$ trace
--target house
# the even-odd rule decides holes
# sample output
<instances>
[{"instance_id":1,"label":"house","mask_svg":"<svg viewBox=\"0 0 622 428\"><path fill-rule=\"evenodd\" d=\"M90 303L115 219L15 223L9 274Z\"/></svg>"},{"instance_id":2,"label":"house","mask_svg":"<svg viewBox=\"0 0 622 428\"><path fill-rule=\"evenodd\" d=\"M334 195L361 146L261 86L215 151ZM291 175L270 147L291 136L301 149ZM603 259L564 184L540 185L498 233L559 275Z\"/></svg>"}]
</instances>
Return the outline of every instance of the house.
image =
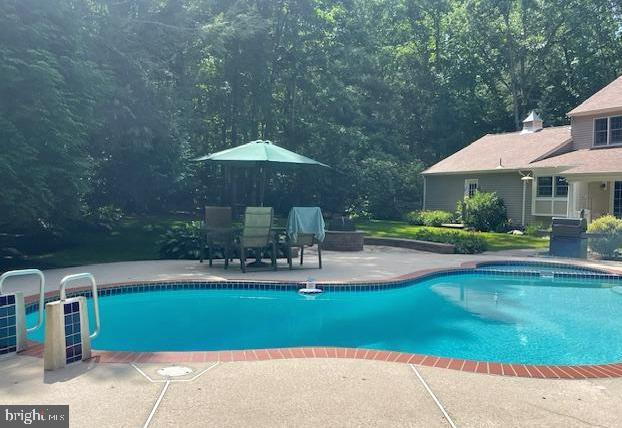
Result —
<instances>
[{"instance_id":1,"label":"house","mask_svg":"<svg viewBox=\"0 0 622 428\"><path fill-rule=\"evenodd\" d=\"M553 216L576 218L583 214L590 220L609 213L622 218L622 75L567 114L570 119L570 126L543 127L542 119L533 111L524 121L522 130L518 132L486 135L454 154L442 160L424 171L424 209L454 211L458 201L468 197L479 191L494 191L503 199L513 225L548 224Z\"/></svg>"}]
</instances>

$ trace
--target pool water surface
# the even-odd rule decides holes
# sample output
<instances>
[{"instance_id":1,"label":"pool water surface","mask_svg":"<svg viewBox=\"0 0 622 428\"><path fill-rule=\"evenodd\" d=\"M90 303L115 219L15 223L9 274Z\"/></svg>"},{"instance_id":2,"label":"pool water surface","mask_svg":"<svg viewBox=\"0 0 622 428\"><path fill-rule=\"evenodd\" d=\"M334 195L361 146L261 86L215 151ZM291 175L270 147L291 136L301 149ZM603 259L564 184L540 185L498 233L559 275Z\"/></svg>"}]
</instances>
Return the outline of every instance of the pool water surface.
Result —
<instances>
[{"instance_id":1,"label":"pool water surface","mask_svg":"<svg viewBox=\"0 0 622 428\"><path fill-rule=\"evenodd\" d=\"M622 282L587 279L572 281L541 277L512 277L471 273L447 275L424 280L408 286L377 291L330 291L311 297L300 295L294 291L232 290L228 289L151 291L100 297L101 333L93 342L94 349L117 351L194 351L326 346L379 349L456 358L527 364L598 364L622 361L622 295L612 292L611 286ZM36 322L36 312L27 315L30 326ZM42 340L44 329L40 329L33 335L35 340Z\"/></svg>"}]
</instances>

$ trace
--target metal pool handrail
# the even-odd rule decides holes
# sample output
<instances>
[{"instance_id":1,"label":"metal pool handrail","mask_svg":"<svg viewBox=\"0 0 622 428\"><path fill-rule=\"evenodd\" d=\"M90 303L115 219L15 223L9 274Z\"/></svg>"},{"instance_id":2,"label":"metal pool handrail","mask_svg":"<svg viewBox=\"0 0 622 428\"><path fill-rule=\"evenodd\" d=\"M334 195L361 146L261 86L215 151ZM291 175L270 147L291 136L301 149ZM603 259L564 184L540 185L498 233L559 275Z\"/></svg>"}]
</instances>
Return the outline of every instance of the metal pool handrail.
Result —
<instances>
[{"instance_id":1,"label":"metal pool handrail","mask_svg":"<svg viewBox=\"0 0 622 428\"><path fill-rule=\"evenodd\" d=\"M91 339L97 337L100 331L100 320L97 287L95 279L93 275L89 273L80 273L66 276L61 280L60 285L59 294L60 292L60 300L62 301L66 300L66 285L70 282L82 279L86 279L90 280L92 288L92 295L95 318L95 324L96 324L94 332L90 336Z\"/></svg>"},{"instance_id":2,"label":"metal pool handrail","mask_svg":"<svg viewBox=\"0 0 622 428\"><path fill-rule=\"evenodd\" d=\"M21 270L14 270L6 272L0 276L0 295L2 295L2 291L5 280L10 277L31 275L35 275L39 277L39 281L40 285L39 290L39 300L38 317L38 321L36 325L32 327L27 329L27 332L32 332L40 328L43 322L44 299L45 297L45 279L43 274L40 270L36 269L23 269Z\"/></svg>"}]
</instances>

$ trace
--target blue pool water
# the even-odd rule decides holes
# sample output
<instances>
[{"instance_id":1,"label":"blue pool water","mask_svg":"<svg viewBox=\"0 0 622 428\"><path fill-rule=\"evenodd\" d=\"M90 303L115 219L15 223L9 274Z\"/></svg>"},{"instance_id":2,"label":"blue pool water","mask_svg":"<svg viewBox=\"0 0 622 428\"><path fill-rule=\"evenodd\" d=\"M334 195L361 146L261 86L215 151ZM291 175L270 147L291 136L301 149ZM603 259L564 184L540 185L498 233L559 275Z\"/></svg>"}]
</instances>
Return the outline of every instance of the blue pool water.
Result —
<instances>
[{"instance_id":1,"label":"blue pool water","mask_svg":"<svg viewBox=\"0 0 622 428\"><path fill-rule=\"evenodd\" d=\"M532 271L546 273L578 273L582 274L599 273L603 273L602 271L595 269L585 268L570 266L560 266L541 264L514 264L510 265L504 264L491 264L489 265L485 265L478 269L484 270L507 271L512 271L517 272Z\"/></svg>"},{"instance_id":2,"label":"blue pool water","mask_svg":"<svg viewBox=\"0 0 622 428\"><path fill-rule=\"evenodd\" d=\"M508 277L474 274L457 274L430 279L407 287L365 292L329 292L307 298L293 291L229 290L185 290L146 292L100 297L101 333L92 346L97 349L128 351L173 351L222 350L306 346L330 346L372 348L459 358L531 364L596 364L622 361L622 295L607 287L621 282L606 284L599 280L583 280L579 283L542 278ZM39 329L34 338L42 341L43 329ZM28 314L31 326L36 320L36 314Z\"/></svg>"}]
</instances>

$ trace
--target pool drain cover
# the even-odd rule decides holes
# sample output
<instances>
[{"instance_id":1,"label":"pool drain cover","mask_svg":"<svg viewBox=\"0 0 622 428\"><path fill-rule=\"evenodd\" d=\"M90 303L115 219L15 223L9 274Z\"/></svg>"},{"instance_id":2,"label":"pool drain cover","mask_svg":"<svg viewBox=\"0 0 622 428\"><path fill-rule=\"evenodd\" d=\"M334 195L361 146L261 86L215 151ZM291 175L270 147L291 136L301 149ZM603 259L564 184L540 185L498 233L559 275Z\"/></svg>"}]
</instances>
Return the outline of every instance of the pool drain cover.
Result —
<instances>
[{"instance_id":1,"label":"pool drain cover","mask_svg":"<svg viewBox=\"0 0 622 428\"><path fill-rule=\"evenodd\" d=\"M189 374L193 372L192 368L181 366L171 366L163 368L157 370L158 374L165 377L175 377L184 376Z\"/></svg>"}]
</instances>

